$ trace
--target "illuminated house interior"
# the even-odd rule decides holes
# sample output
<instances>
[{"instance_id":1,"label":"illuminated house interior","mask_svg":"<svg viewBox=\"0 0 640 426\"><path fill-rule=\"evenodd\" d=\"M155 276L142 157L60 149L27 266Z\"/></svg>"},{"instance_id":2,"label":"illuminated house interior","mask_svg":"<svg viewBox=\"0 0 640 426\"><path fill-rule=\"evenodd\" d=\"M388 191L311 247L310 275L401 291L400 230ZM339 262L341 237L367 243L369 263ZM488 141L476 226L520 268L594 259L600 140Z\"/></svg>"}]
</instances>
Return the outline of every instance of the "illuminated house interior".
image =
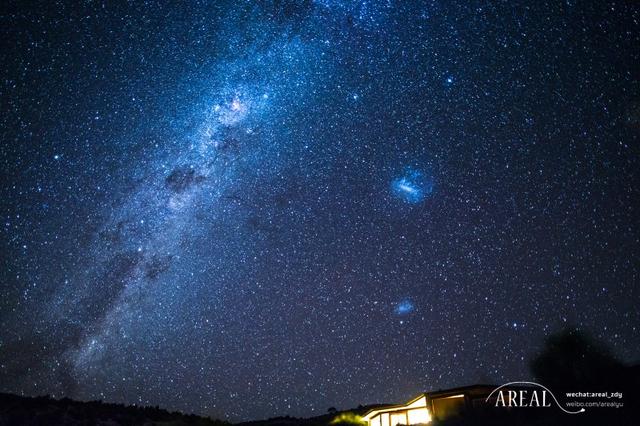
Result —
<instances>
[{"instance_id":1,"label":"illuminated house interior","mask_svg":"<svg viewBox=\"0 0 640 426\"><path fill-rule=\"evenodd\" d=\"M425 393L421 394L404 404L390 405L378 407L367 412L363 417L369 426L423 425L428 424L434 419L444 419L478 407L482 405L495 386L483 385L474 385L465 387Z\"/></svg>"}]
</instances>

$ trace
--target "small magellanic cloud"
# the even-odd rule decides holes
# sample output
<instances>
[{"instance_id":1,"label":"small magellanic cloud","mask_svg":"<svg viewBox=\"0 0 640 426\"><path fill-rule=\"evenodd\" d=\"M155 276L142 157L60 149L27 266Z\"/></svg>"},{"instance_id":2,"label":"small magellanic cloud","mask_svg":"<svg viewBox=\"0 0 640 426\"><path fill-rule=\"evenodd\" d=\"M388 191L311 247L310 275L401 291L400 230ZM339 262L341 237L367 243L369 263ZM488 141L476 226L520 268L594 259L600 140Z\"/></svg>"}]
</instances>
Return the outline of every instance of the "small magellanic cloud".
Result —
<instances>
[{"instance_id":1,"label":"small magellanic cloud","mask_svg":"<svg viewBox=\"0 0 640 426\"><path fill-rule=\"evenodd\" d=\"M394 309L394 313L401 316L409 314L415 310L415 307L413 303L410 299L406 298L397 303Z\"/></svg>"}]
</instances>

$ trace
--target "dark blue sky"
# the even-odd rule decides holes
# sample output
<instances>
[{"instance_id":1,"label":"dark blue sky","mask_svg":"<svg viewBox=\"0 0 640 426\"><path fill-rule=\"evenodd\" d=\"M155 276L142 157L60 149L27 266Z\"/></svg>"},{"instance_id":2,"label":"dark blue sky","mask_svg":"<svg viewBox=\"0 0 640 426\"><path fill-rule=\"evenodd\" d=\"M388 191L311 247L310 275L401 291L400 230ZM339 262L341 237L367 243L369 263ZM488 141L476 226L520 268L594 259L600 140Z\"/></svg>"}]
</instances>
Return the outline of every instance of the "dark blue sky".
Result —
<instances>
[{"instance_id":1,"label":"dark blue sky","mask_svg":"<svg viewBox=\"0 0 640 426\"><path fill-rule=\"evenodd\" d=\"M32 5L4 4L1 13L0 86L1 108L0 391L155 405L233 420L324 413L328 407L406 400L420 391L484 382L530 379L528 363L550 333L576 326L604 342L626 363L640 358L639 278L640 234L638 229L640 104L638 75L640 9L634 2L505 2L293 1L281 1L190 2L179 7L153 2L46 2Z\"/></svg>"}]
</instances>

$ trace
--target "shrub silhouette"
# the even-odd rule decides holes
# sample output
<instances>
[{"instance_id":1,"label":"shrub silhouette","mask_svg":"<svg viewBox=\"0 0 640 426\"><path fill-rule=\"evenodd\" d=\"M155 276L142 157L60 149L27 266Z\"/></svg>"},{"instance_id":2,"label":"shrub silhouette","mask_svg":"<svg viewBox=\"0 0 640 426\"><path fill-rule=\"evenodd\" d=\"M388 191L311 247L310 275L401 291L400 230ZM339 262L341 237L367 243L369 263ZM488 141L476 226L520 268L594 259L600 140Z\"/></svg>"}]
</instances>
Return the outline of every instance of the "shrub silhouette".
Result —
<instances>
[{"instance_id":1,"label":"shrub silhouette","mask_svg":"<svg viewBox=\"0 0 640 426\"><path fill-rule=\"evenodd\" d=\"M361 417L354 413L349 412L345 412L340 414L331 421L330 425L354 426L362 426L367 424Z\"/></svg>"}]
</instances>

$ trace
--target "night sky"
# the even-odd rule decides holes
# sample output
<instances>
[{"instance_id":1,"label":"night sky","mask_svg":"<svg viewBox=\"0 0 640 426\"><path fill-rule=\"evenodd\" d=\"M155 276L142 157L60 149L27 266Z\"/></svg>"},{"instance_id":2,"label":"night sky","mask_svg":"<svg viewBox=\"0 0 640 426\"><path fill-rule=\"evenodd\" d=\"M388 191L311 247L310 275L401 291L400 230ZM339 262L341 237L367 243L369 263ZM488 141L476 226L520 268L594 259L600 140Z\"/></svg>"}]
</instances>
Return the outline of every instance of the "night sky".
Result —
<instances>
[{"instance_id":1,"label":"night sky","mask_svg":"<svg viewBox=\"0 0 640 426\"><path fill-rule=\"evenodd\" d=\"M528 362L541 348L547 335L575 326L603 342L625 363L640 359L640 65L640 5L636 2L318 0L314 1L193 1L180 6L151 2L83 2L3 3L0 13L1 176L0 193L0 391L151 405L238 421L286 414L308 416L374 402L402 402L424 391L476 383L531 379Z\"/></svg>"}]
</instances>

